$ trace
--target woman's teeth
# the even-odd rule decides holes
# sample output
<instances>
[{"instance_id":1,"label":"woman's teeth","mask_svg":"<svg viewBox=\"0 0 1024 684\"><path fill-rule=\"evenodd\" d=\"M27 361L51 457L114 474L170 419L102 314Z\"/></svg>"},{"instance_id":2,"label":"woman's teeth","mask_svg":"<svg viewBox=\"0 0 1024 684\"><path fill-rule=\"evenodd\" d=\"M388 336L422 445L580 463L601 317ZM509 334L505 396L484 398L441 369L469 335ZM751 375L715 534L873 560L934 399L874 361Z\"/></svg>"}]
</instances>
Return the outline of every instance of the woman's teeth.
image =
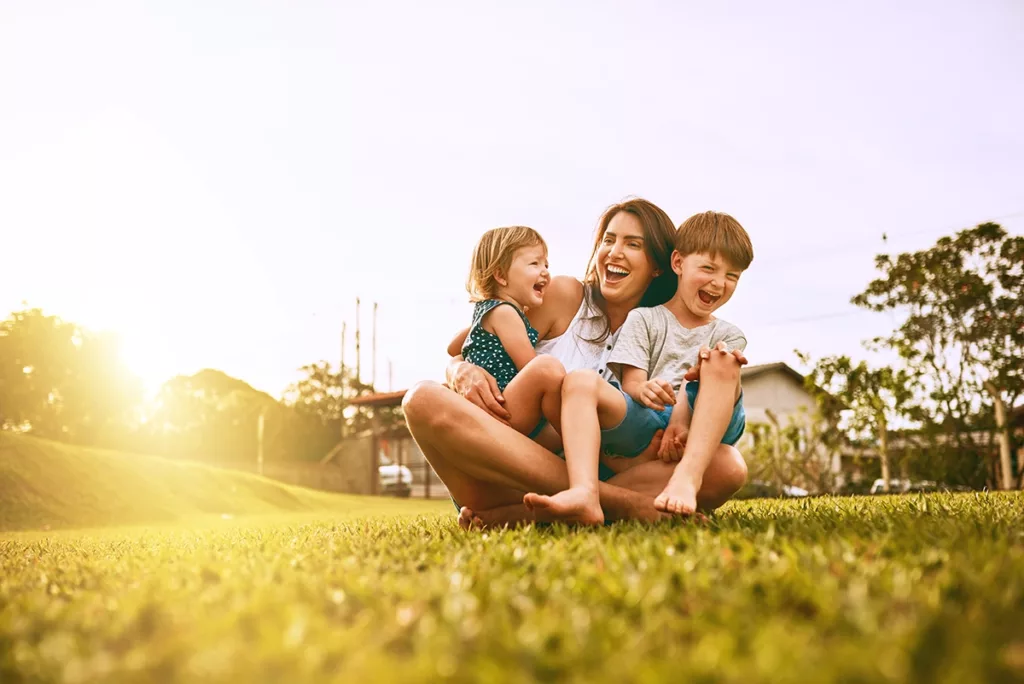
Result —
<instances>
[{"instance_id":1,"label":"woman's teeth","mask_svg":"<svg viewBox=\"0 0 1024 684\"><path fill-rule=\"evenodd\" d=\"M618 266L608 265L606 267L606 280L618 280L628 276L630 272L624 268Z\"/></svg>"}]
</instances>

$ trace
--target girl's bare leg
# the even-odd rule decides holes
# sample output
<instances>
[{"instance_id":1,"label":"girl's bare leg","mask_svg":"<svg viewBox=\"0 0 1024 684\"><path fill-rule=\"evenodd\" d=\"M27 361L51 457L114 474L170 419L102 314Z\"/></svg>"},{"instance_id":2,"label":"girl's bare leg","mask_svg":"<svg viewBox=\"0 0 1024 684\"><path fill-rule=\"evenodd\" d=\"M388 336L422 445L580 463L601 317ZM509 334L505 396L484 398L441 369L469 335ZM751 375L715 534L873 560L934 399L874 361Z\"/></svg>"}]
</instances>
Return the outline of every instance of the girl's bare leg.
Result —
<instances>
[{"instance_id":1,"label":"girl's bare leg","mask_svg":"<svg viewBox=\"0 0 1024 684\"><path fill-rule=\"evenodd\" d=\"M695 404L688 437L682 459L677 465L668 483L655 500L655 507L659 510L672 514L690 515L696 512L698 505L698 493L702 487L704 475L721 444L721 440L730 422L735 402L739 395L740 365L732 353L712 351L708 360L703 361L700 371L700 389Z\"/></svg>"},{"instance_id":2,"label":"girl's bare leg","mask_svg":"<svg viewBox=\"0 0 1024 684\"><path fill-rule=\"evenodd\" d=\"M585 524L599 525L604 522L599 488L598 469L602 427L611 427L620 423L625 416L626 404L621 393L592 371L576 371L566 376L562 386L562 410L563 422L567 427L563 435L569 483L569 488L552 496L529 492L524 498L527 508L563 520Z\"/></svg>"},{"instance_id":3,"label":"girl's bare leg","mask_svg":"<svg viewBox=\"0 0 1024 684\"><path fill-rule=\"evenodd\" d=\"M569 483L565 464L561 459L450 390L432 382L423 382L410 389L402 403L410 432L439 477L444 481L453 497L462 505L479 512L510 505L522 506L524 493L529 491L553 494L566 488ZM653 509L653 496L602 483L600 487L601 504L608 519L657 519L662 515ZM530 519L533 515L523 507L522 518ZM511 519L513 511L506 513Z\"/></svg>"},{"instance_id":4,"label":"girl's bare leg","mask_svg":"<svg viewBox=\"0 0 1024 684\"><path fill-rule=\"evenodd\" d=\"M536 427L543 416L556 430L560 430L561 420L561 390L565 372L561 363L552 356L539 355L527 364L506 387L503 393L506 409L511 414L511 426L522 434L529 435ZM540 442L547 448L555 445L550 441Z\"/></svg>"}]
</instances>

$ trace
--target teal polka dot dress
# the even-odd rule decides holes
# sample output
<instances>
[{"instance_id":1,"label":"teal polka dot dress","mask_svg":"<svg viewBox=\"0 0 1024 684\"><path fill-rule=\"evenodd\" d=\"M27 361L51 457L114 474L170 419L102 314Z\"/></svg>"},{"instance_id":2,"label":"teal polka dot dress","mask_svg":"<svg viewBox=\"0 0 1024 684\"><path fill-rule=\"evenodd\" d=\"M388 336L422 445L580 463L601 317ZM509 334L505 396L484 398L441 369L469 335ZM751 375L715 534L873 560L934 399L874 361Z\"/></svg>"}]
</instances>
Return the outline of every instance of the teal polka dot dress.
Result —
<instances>
[{"instance_id":1,"label":"teal polka dot dress","mask_svg":"<svg viewBox=\"0 0 1024 684\"><path fill-rule=\"evenodd\" d=\"M501 392L514 377L518 371L513 361L504 348L498 336L484 329L481 324L485 315L496 307L502 305L512 306L523 321L531 344L535 346L539 339L539 333L530 324L526 316L514 304L502 300L492 299L475 303L472 326L461 350L464 359L487 370L495 379Z\"/></svg>"}]
</instances>

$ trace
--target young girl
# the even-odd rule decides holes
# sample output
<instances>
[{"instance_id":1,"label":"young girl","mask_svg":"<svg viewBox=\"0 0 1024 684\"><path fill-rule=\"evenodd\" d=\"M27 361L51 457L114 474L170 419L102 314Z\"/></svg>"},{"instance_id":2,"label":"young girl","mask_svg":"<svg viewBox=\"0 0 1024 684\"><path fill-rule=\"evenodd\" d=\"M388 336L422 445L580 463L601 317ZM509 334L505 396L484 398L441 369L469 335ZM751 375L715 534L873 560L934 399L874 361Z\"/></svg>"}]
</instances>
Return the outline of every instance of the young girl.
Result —
<instances>
[{"instance_id":1,"label":"young girl","mask_svg":"<svg viewBox=\"0 0 1024 684\"><path fill-rule=\"evenodd\" d=\"M526 315L530 308L541 306L549 279L546 243L534 229L521 226L494 228L484 234L474 249L467 288L475 304L472 324L460 350L464 359L487 370L494 378L503 394L512 427L554 451L560 449L560 440L553 430L545 429L545 419L557 430L560 425L561 383L566 372L558 360L549 356L538 356L534 349L539 337Z\"/></svg>"}]
</instances>

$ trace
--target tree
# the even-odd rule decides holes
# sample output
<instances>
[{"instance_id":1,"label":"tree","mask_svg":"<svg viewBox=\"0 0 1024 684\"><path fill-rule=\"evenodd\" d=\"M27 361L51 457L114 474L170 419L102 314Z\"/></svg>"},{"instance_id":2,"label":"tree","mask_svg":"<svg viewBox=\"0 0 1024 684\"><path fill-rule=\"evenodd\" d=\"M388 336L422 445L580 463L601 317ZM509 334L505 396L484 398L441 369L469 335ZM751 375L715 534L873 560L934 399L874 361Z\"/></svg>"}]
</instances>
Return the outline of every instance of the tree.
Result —
<instances>
[{"instance_id":1,"label":"tree","mask_svg":"<svg viewBox=\"0 0 1024 684\"><path fill-rule=\"evenodd\" d=\"M315 416L322 425L334 428L336 436L340 436L343 421L346 433L353 434L369 429L375 417L381 426L386 429L405 423L399 407L363 408L358 411L348 405L352 399L375 392L373 386L357 379L350 368L346 369L344 384L340 373L334 370L329 362L322 361L304 366L300 370L305 376L287 388L284 394L284 402L303 414Z\"/></svg>"},{"instance_id":2,"label":"tree","mask_svg":"<svg viewBox=\"0 0 1024 684\"><path fill-rule=\"evenodd\" d=\"M1000 445L999 479L1004 489L1016 486L1010 455L1011 436L1005 416L1024 392L1024 303L1021 296L1024 289L1024 236L1010 236L998 224L986 223L939 240L929 249L895 256L878 255L875 265L883 274L852 300L854 304L876 311L896 311L906 314L903 323L888 337L875 340L877 344L895 350L905 362L907 373L925 388L928 408L936 419L924 426L956 450L977 451L982 445L976 436L988 432Z\"/></svg>"},{"instance_id":3,"label":"tree","mask_svg":"<svg viewBox=\"0 0 1024 684\"><path fill-rule=\"evenodd\" d=\"M29 309L13 313L0 324L0 428L26 430L43 437L77 443L111 445L131 422L141 396L141 383L129 373L121 362L117 339L110 335L97 335L55 316L48 316L38 309Z\"/></svg>"},{"instance_id":4,"label":"tree","mask_svg":"<svg viewBox=\"0 0 1024 684\"><path fill-rule=\"evenodd\" d=\"M857 437L867 432L874 438L878 451L884 490L889 492L891 475L889 452L889 426L901 418L918 418L920 413L914 403L916 383L912 374L903 369L895 371L888 367L872 369L863 360L855 366L848 356L833 356L820 359L806 378L806 386L820 404L834 405L835 400L842 402L848 416L846 427ZM801 360L808 363L809 357L801 354Z\"/></svg>"},{"instance_id":5,"label":"tree","mask_svg":"<svg viewBox=\"0 0 1024 684\"><path fill-rule=\"evenodd\" d=\"M818 410L810 411L804 410L789 416L784 425L770 409L766 413L771 425L751 425L754 444L749 461L749 476L751 481L768 481L781 488L785 485L798 485L816 493L835 490L836 481L832 466L842 444L842 436L836 428L834 417L826 411Z\"/></svg>"}]
</instances>

